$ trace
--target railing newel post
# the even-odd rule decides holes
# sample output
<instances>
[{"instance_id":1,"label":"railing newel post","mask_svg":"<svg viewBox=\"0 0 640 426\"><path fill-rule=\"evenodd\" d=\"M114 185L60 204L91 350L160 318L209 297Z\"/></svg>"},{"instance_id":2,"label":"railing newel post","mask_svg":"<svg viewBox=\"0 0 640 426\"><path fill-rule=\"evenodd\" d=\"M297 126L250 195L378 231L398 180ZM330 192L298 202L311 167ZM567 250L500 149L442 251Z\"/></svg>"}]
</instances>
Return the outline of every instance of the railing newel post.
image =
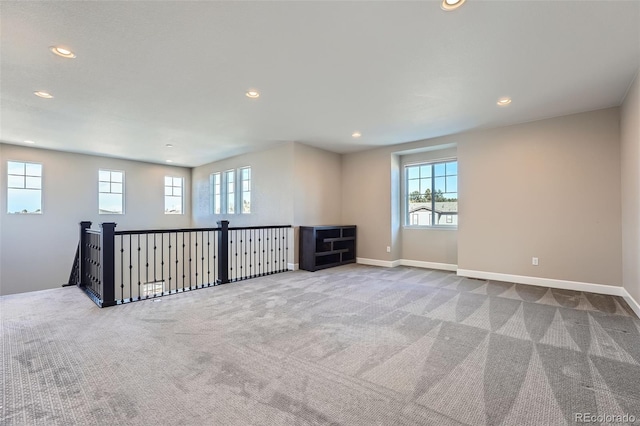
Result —
<instances>
[{"instance_id":1,"label":"railing newel post","mask_svg":"<svg viewBox=\"0 0 640 426\"><path fill-rule=\"evenodd\" d=\"M80 224L79 252L79 276L77 282L78 287L82 287L86 285L85 283L87 267L86 263L87 257L87 239L88 239L86 230L90 228L93 222L90 221L81 221Z\"/></svg>"},{"instance_id":2,"label":"railing newel post","mask_svg":"<svg viewBox=\"0 0 640 426\"><path fill-rule=\"evenodd\" d=\"M100 225L101 229L100 238L101 239L100 264L101 279L102 285L102 306L104 307L116 305L115 294L115 231L116 223L112 222L107 222Z\"/></svg>"},{"instance_id":3,"label":"railing newel post","mask_svg":"<svg viewBox=\"0 0 640 426\"><path fill-rule=\"evenodd\" d=\"M220 284L224 284L229 283L229 228L228 230L229 220L222 220L217 222L220 228L218 235L218 275L219 273L218 282Z\"/></svg>"}]
</instances>

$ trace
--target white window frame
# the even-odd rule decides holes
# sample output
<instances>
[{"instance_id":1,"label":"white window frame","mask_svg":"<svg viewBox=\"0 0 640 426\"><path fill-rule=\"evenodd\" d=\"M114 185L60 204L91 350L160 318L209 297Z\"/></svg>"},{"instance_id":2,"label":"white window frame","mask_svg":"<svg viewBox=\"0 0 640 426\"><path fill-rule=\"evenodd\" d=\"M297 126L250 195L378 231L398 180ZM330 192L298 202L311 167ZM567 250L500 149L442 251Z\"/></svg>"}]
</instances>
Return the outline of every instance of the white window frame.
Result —
<instances>
[{"instance_id":1,"label":"white window frame","mask_svg":"<svg viewBox=\"0 0 640 426\"><path fill-rule=\"evenodd\" d=\"M172 215L184 215L184 178L177 176L165 176L164 187L164 198L165 204L164 213ZM167 197L175 198L178 197L180 198L180 212L173 212L167 211ZM175 195L176 188L180 188L180 195ZM171 185L167 185L167 179L171 179ZM179 182L179 186L175 185L177 179ZM172 194L167 194L168 189Z\"/></svg>"},{"instance_id":2,"label":"white window frame","mask_svg":"<svg viewBox=\"0 0 640 426\"><path fill-rule=\"evenodd\" d=\"M126 176L125 171L121 170L105 169L99 169L98 174L98 213L101 215L125 215L125 192ZM100 194L121 194L121 212L102 212L100 204ZM122 187L122 191L120 193L112 191L111 186L111 185L120 183ZM122 173L122 182L113 181L112 173ZM109 192L101 191L100 188L100 183L109 183L110 187ZM101 172L109 172L109 181L101 180L100 177Z\"/></svg>"},{"instance_id":3,"label":"white window frame","mask_svg":"<svg viewBox=\"0 0 640 426\"><path fill-rule=\"evenodd\" d=\"M459 173L457 166L458 161L457 158L448 158L429 161L424 161L405 164L403 168L403 186L404 226L410 228L430 228L457 229L458 224L448 224L445 216L445 224L435 224L434 221L436 220L435 207L436 200L434 195L435 187L435 166L437 165L456 162L456 199L460 200L457 189L457 184ZM409 200L410 196L409 189L409 174L408 169L412 167L420 167L423 166L431 166L431 188L429 188L431 192L431 211L428 215L429 219L429 225L417 225L413 224L414 221L409 210ZM447 176L455 176L445 174L445 183Z\"/></svg>"},{"instance_id":4,"label":"white window frame","mask_svg":"<svg viewBox=\"0 0 640 426\"><path fill-rule=\"evenodd\" d=\"M37 215L41 215L43 211L43 164L34 162L7 160L7 214ZM37 209L33 212L25 212L21 211L17 212L10 212L9 209L11 189L30 191L38 191L39 195L39 209ZM10 173L10 163L22 164L23 170L23 174L16 174ZM38 166L40 175L28 174L27 170L29 165L32 166ZM23 179L23 182L21 186L17 186L10 183L11 177L19 177ZM32 180L34 179L38 180L38 185L34 185L34 183L28 183L28 180Z\"/></svg>"},{"instance_id":5,"label":"white window frame","mask_svg":"<svg viewBox=\"0 0 640 426\"><path fill-rule=\"evenodd\" d=\"M210 188L209 192L210 200L210 213L213 215L224 215L247 214L251 214L251 207L252 177L251 166L245 166L234 169L230 169L223 171L214 172L210 174ZM249 208L245 210L243 201L248 193L249 200ZM245 180L245 172L249 172L247 177Z\"/></svg>"}]
</instances>

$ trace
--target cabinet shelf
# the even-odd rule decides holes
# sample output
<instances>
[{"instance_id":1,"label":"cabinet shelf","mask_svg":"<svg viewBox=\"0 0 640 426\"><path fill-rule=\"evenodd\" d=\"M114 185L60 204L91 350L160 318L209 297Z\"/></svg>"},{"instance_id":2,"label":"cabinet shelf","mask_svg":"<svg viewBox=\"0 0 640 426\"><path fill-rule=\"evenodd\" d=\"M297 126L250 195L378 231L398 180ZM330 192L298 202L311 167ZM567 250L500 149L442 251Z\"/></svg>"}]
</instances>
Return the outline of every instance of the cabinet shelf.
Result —
<instances>
[{"instance_id":1,"label":"cabinet shelf","mask_svg":"<svg viewBox=\"0 0 640 426\"><path fill-rule=\"evenodd\" d=\"M326 242L344 241L348 241L355 240L355 237L353 236L349 237L344 237L328 238L324 238L323 241Z\"/></svg>"},{"instance_id":2,"label":"cabinet shelf","mask_svg":"<svg viewBox=\"0 0 640 426\"><path fill-rule=\"evenodd\" d=\"M299 254L300 260L300 269L312 271L356 262L356 225L349 225L347 226L334 226L300 227L300 250Z\"/></svg>"},{"instance_id":3,"label":"cabinet shelf","mask_svg":"<svg viewBox=\"0 0 640 426\"><path fill-rule=\"evenodd\" d=\"M328 251L322 252L317 252L316 251L315 256L324 256L333 254L344 253L348 252L350 250L345 248L346 249L341 249Z\"/></svg>"}]
</instances>

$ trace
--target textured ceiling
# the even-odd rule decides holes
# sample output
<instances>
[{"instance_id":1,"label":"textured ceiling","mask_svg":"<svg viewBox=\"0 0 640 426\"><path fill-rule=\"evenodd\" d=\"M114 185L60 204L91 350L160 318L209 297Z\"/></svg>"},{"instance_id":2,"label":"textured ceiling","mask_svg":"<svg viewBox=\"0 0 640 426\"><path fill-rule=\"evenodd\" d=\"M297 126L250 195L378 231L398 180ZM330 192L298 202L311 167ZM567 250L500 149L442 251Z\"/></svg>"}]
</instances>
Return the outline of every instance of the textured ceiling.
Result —
<instances>
[{"instance_id":1,"label":"textured ceiling","mask_svg":"<svg viewBox=\"0 0 640 426\"><path fill-rule=\"evenodd\" d=\"M469 0L455 12L442 12L438 1L350 2L321 1L313 2L1 2L0 99L0 141L18 144L34 139L37 147L113 156L163 163L169 158L179 165L194 166L286 141L298 141L341 153L423 139L481 127L492 127L619 105L640 65L640 1L491 1ZM66 45L78 55L72 61L55 56L47 49L53 45ZM510 95L514 102L504 109L496 106L497 98ZM35 90L49 91L56 98L48 100L33 96ZM262 96L254 101L244 96L248 89L257 88ZM358 140L350 136L355 130L363 134Z\"/></svg>"}]
</instances>

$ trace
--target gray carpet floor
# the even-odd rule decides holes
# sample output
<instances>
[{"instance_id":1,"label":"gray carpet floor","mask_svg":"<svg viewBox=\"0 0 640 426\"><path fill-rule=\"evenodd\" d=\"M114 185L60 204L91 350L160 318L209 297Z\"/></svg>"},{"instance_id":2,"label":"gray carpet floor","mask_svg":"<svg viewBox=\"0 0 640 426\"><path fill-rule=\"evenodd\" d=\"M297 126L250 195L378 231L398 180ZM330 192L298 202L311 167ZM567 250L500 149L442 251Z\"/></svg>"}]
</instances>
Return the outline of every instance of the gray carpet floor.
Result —
<instances>
[{"instance_id":1,"label":"gray carpet floor","mask_svg":"<svg viewBox=\"0 0 640 426\"><path fill-rule=\"evenodd\" d=\"M404 267L390 269L352 265L312 273L296 271L99 310L79 289L72 287L1 297L1 425L506 425L558 425L575 423L577 413L618 416L632 415L640 425L640 322L621 298L458 277L452 273Z\"/></svg>"}]
</instances>

